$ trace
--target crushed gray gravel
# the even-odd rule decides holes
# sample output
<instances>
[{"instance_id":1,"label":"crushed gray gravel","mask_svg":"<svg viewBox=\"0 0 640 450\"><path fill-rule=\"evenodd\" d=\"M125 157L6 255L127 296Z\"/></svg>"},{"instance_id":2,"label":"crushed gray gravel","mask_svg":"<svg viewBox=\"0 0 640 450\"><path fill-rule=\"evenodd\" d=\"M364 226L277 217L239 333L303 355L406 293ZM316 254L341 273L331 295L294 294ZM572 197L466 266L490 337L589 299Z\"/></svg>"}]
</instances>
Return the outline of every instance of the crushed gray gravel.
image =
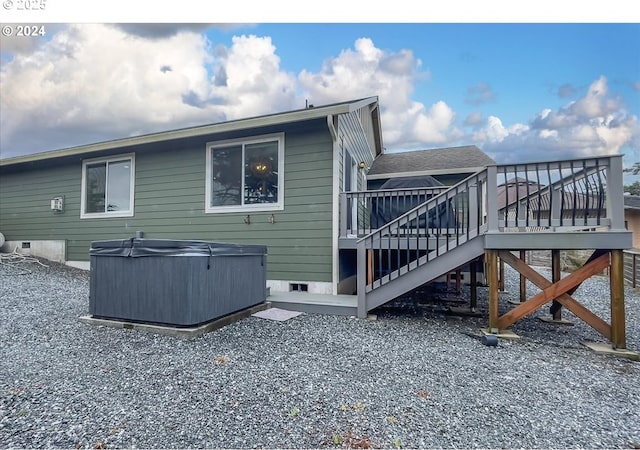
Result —
<instances>
[{"instance_id":1,"label":"crushed gray gravel","mask_svg":"<svg viewBox=\"0 0 640 450\"><path fill-rule=\"evenodd\" d=\"M640 363L616 357L595 354L580 344L584 340L606 342L599 334L567 312L562 313L574 326L556 326L539 321L536 316L548 314L548 306L512 326L520 340L501 340L496 347L485 346L473 337L486 323L486 288L480 288L481 318L444 315L444 307L457 304L458 298L444 292L431 302L398 303L377 310L377 320L305 314L284 322L249 317L203 336L188 340L131 330L98 327L82 323L77 318L88 313L88 274L51 263L49 267L30 265L31 273L0 265L0 448L341 448L632 448L640 443ZM574 296L608 321L608 282L593 278L584 283ZM640 296L627 288L627 349L640 351ZM518 279L507 266L506 293L501 294L501 307L505 312L518 293Z\"/></svg>"}]
</instances>

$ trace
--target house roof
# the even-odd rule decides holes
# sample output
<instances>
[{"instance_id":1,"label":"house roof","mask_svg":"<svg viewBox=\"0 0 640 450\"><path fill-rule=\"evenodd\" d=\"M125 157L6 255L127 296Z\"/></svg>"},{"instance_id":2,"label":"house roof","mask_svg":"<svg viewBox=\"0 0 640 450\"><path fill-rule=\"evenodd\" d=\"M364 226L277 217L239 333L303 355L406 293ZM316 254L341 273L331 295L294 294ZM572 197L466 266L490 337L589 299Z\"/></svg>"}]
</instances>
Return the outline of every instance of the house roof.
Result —
<instances>
[{"instance_id":1,"label":"house roof","mask_svg":"<svg viewBox=\"0 0 640 450\"><path fill-rule=\"evenodd\" d=\"M524 178L518 177L511 179L497 187L497 203L499 211L508 205L513 206L517 200L529 198L527 202L528 206L531 210L539 212L548 211L551 206L551 200L549 191L546 186ZM583 192L564 191L562 201L568 211L574 210L598 210L604 208L604 197L597 194L587 194Z\"/></svg>"},{"instance_id":2,"label":"house roof","mask_svg":"<svg viewBox=\"0 0 640 450\"><path fill-rule=\"evenodd\" d=\"M172 130L113 140L68 148L3 159L0 159L0 167L70 156L90 154L106 150L122 149L136 145L147 144L183 138L187 138L232 131L311 120L326 117L329 123L334 115L351 113L365 106L370 106L374 125L377 129L375 135L381 136L378 105L378 96L359 99L319 106L312 106L302 109L199 126ZM380 153L382 149L382 142L376 138L376 153ZM332 122L328 127L332 128Z\"/></svg>"},{"instance_id":3,"label":"house roof","mask_svg":"<svg viewBox=\"0 0 640 450\"><path fill-rule=\"evenodd\" d=\"M380 179L394 177L459 173L469 173L474 172L488 165L496 164L494 160L475 146L462 146L434 149L386 153L380 154L374 161L367 175L367 179Z\"/></svg>"},{"instance_id":4,"label":"house roof","mask_svg":"<svg viewBox=\"0 0 640 450\"><path fill-rule=\"evenodd\" d=\"M624 198L624 208L627 209L640 209L640 196L630 195L625 195Z\"/></svg>"}]
</instances>

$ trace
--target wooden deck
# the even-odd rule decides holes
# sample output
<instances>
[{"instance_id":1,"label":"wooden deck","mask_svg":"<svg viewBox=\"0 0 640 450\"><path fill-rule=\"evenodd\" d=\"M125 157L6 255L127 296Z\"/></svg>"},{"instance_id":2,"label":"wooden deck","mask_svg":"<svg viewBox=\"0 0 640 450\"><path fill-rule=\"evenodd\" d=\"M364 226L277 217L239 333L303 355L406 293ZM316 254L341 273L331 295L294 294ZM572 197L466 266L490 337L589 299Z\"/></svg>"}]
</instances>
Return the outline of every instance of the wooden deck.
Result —
<instances>
[{"instance_id":1,"label":"wooden deck","mask_svg":"<svg viewBox=\"0 0 640 450\"><path fill-rule=\"evenodd\" d=\"M428 282L476 261L484 261L490 290L490 328L498 330L506 327L550 302L556 318L564 306L610 340L614 348L624 349L624 304L622 250L632 247L632 234L625 229L623 200L622 155L574 160L489 166L445 190L420 191L347 193L342 195L339 246L342 251L357 251L357 315L364 318L370 310ZM548 250L553 252L571 249L594 250L596 256L575 273L563 279L545 280L518 258L508 256L530 250ZM543 295L525 301L512 313L497 318L495 310L499 288L499 261L509 263L525 278L543 288ZM611 275L611 324L607 324L571 298L571 294L585 279L607 268ZM389 220L383 224L379 223L382 216Z\"/></svg>"}]
</instances>

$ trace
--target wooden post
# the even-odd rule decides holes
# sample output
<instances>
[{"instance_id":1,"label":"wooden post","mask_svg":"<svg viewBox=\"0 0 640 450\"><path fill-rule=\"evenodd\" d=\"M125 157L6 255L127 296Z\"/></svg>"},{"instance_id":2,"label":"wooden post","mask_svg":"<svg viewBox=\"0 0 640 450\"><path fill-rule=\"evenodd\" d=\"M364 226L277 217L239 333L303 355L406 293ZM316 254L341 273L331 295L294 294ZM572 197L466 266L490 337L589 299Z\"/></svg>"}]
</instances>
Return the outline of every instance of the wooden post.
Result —
<instances>
[{"instance_id":1,"label":"wooden post","mask_svg":"<svg viewBox=\"0 0 640 450\"><path fill-rule=\"evenodd\" d=\"M373 284L374 274L374 268L373 251L374 250L371 249L367 250L367 284L369 285Z\"/></svg>"},{"instance_id":2,"label":"wooden post","mask_svg":"<svg viewBox=\"0 0 640 450\"><path fill-rule=\"evenodd\" d=\"M462 270L458 269L455 271L456 283L456 295L460 295L461 293L461 271Z\"/></svg>"},{"instance_id":3,"label":"wooden post","mask_svg":"<svg viewBox=\"0 0 640 450\"><path fill-rule=\"evenodd\" d=\"M499 259L499 263L498 288L500 292L504 292L505 290L504 269L504 262L500 257Z\"/></svg>"},{"instance_id":4,"label":"wooden post","mask_svg":"<svg viewBox=\"0 0 640 450\"><path fill-rule=\"evenodd\" d=\"M636 275L637 267L636 258L636 254L634 253L631 254L632 258L632 287L635 288L636 288Z\"/></svg>"},{"instance_id":5,"label":"wooden post","mask_svg":"<svg viewBox=\"0 0 640 450\"><path fill-rule=\"evenodd\" d=\"M526 284L526 277L524 277L521 273L520 276L520 301L521 303L526 301L527 297ZM526 251L524 250L520 250L520 252L519 256L521 261L525 262L526 256Z\"/></svg>"},{"instance_id":6,"label":"wooden post","mask_svg":"<svg viewBox=\"0 0 640 450\"><path fill-rule=\"evenodd\" d=\"M474 260L470 262L470 311L475 312L477 308L477 262L478 261Z\"/></svg>"},{"instance_id":7,"label":"wooden post","mask_svg":"<svg viewBox=\"0 0 640 450\"><path fill-rule=\"evenodd\" d=\"M499 311L498 308L499 293L498 270L498 252L495 250L485 250L485 256L487 267L487 273L489 289L489 328L491 331L498 328Z\"/></svg>"},{"instance_id":8,"label":"wooden post","mask_svg":"<svg viewBox=\"0 0 640 450\"><path fill-rule=\"evenodd\" d=\"M552 282L555 283L559 281L561 276L561 270L560 251L556 249L551 250L552 276ZM554 299L550 308L550 312L552 316L555 321L562 321L562 305L558 301Z\"/></svg>"},{"instance_id":9,"label":"wooden post","mask_svg":"<svg viewBox=\"0 0 640 450\"><path fill-rule=\"evenodd\" d=\"M613 349L626 349L625 315L624 294L624 263L622 250L611 250L610 255L610 285L611 307L611 341Z\"/></svg>"}]
</instances>

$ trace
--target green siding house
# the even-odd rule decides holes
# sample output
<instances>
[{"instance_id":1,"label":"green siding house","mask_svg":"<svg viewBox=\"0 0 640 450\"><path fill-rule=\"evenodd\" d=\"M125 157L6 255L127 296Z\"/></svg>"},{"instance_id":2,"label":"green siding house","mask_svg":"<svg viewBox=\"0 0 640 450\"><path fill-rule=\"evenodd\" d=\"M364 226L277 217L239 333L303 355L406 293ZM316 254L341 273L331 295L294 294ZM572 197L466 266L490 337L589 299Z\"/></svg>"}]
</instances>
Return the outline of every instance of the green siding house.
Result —
<instances>
[{"instance_id":1,"label":"green siding house","mask_svg":"<svg viewBox=\"0 0 640 450\"><path fill-rule=\"evenodd\" d=\"M498 164L474 146L389 153L383 151L378 98L372 97L353 101L118 140L0 160L0 231L6 240L2 250L26 252L88 269L91 241L132 238L142 232L146 238L198 240L266 245L270 304L288 309L366 317L369 311L434 281L455 279L458 285L468 272L470 291L469 311L474 312L477 304L477 274L483 271L488 285L489 329L504 330L545 303L559 301L550 311L554 320L560 320L560 309L565 307L611 341L613 349L625 349L623 250L632 247L632 234L625 229L622 155L593 156L579 159ZM611 325L581 305L570 295L586 278L606 270L610 273ZM587 250L593 252L583 267L564 279L554 275L552 282L525 263L526 251L551 251L552 273L560 273L560 250ZM520 305L501 316L498 305L500 285L498 258L544 291L527 300L526 289L520 289ZM287 291L307 291L304 295Z\"/></svg>"},{"instance_id":2,"label":"green siding house","mask_svg":"<svg viewBox=\"0 0 640 450\"><path fill-rule=\"evenodd\" d=\"M339 279L339 215L341 192L367 188L364 171L382 151L378 98L373 97L352 101L184 129L169 131L0 160L0 230L6 241L2 251L24 251L88 270L90 243L95 240L127 239L142 231L145 238L202 240L266 245L268 249L268 285L274 291L286 291L302 287L312 293L337 294Z\"/></svg>"}]
</instances>

